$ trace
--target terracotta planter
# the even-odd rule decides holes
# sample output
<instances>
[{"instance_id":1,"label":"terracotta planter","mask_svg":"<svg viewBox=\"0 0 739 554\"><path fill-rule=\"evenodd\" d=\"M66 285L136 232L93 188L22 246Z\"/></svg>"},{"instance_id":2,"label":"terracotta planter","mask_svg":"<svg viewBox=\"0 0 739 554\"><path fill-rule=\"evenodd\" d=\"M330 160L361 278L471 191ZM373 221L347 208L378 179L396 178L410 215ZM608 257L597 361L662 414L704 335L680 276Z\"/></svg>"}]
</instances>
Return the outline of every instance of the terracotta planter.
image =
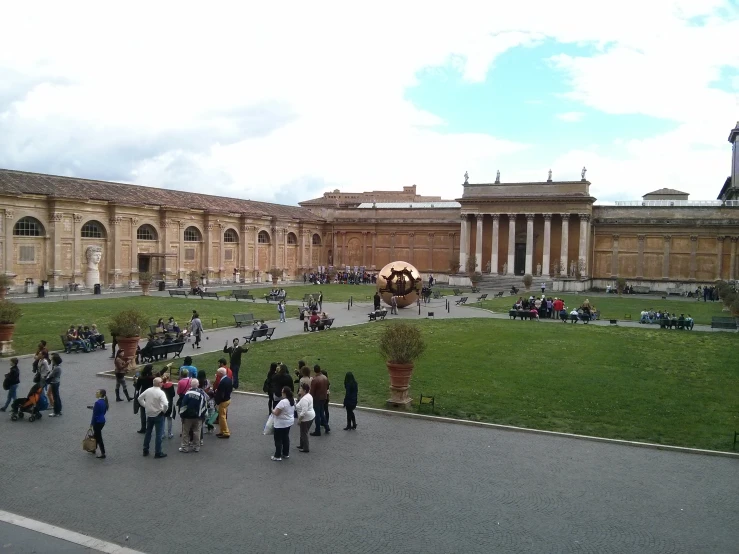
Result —
<instances>
[{"instance_id":1,"label":"terracotta planter","mask_svg":"<svg viewBox=\"0 0 739 554\"><path fill-rule=\"evenodd\" d=\"M148 282L142 282L140 283L142 290L142 292L144 296L148 296L149 294L150 284L152 283Z\"/></svg>"},{"instance_id":2,"label":"terracotta planter","mask_svg":"<svg viewBox=\"0 0 739 554\"><path fill-rule=\"evenodd\" d=\"M276 286L277 286L278 282L278 278L277 277L273 277L272 280L273 285Z\"/></svg>"},{"instance_id":3,"label":"terracotta planter","mask_svg":"<svg viewBox=\"0 0 739 554\"><path fill-rule=\"evenodd\" d=\"M124 357L130 359L135 358L136 352L140 338L141 337L127 337L123 338L117 338L118 347L124 352Z\"/></svg>"},{"instance_id":4,"label":"terracotta planter","mask_svg":"<svg viewBox=\"0 0 739 554\"><path fill-rule=\"evenodd\" d=\"M198 280L190 280L190 288L193 289L197 288L198 286Z\"/></svg>"},{"instance_id":5,"label":"terracotta planter","mask_svg":"<svg viewBox=\"0 0 739 554\"><path fill-rule=\"evenodd\" d=\"M14 334L15 324L5 323L0 323L0 342L5 341L11 341Z\"/></svg>"},{"instance_id":6,"label":"terracotta planter","mask_svg":"<svg viewBox=\"0 0 739 554\"><path fill-rule=\"evenodd\" d=\"M390 385L391 397L387 402L388 405L395 407L408 407L411 403L411 399L408 394L409 386L415 364L398 364L390 362L386 362L386 364L390 378Z\"/></svg>"}]
</instances>

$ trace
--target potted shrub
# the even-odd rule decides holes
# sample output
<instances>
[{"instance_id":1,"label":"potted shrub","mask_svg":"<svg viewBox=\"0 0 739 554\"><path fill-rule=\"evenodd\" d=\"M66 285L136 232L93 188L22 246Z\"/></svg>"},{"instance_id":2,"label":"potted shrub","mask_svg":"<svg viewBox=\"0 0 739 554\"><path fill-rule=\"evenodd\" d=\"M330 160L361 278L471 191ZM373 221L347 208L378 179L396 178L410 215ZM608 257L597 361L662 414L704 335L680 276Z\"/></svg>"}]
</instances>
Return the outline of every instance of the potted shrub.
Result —
<instances>
[{"instance_id":1,"label":"potted shrub","mask_svg":"<svg viewBox=\"0 0 739 554\"><path fill-rule=\"evenodd\" d=\"M458 273L461 266L458 254L457 256L450 257L448 264L450 274L456 274Z\"/></svg>"},{"instance_id":2,"label":"potted shrub","mask_svg":"<svg viewBox=\"0 0 739 554\"><path fill-rule=\"evenodd\" d=\"M193 289L197 288L199 282L200 276L198 272L194 270L193 270L189 272L188 276L190 284L190 288Z\"/></svg>"},{"instance_id":3,"label":"potted shrub","mask_svg":"<svg viewBox=\"0 0 739 554\"><path fill-rule=\"evenodd\" d=\"M22 313L19 305L5 300L0 300L0 341L11 341L13 336L16 321L22 316Z\"/></svg>"},{"instance_id":4,"label":"potted shrub","mask_svg":"<svg viewBox=\"0 0 739 554\"><path fill-rule=\"evenodd\" d=\"M523 277L523 283L527 291L528 290L529 290L533 282L533 276L530 274L525 274Z\"/></svg>"},{"instance_id":5,"label":"potted shrub","mask_svg":"<svg viewBox=\"0 0 739 554\"><path fill-rule=\"evenodd\" d=\"M135 309L130 309L119 312L113 316L109 327L111 335L115 336L119 346L124 352L125 357L130 359L135 357L138 343L143 333L148 333L148 320L144 314L140 311Z\"/></svg>"},{"instance_id":6,"label":"potted shrub","mask_svg":"<svg viewBox=\"0 0 739 554\"><path fill-rule=\"evenodd\" d=\"M8 290L8 288L12 285L13 281L8 275L4 274L0 274L0 300L4 299Z\"/></svg>"},{"instance_id":7,"label":"potted shrub","mask_svg":"<svg viewBox=\"0 0 739 554\"><path fill-rule=\"evenodd\" d=\"M151 273L147 272L140 272L138 277L139 283L142 289L143 295L145 296L149 295L149 291L151 282L152 282L152 278Z\"/></svg>"},{"instance_id":8,"label":"potted shrub","mask_svg":"<svg viewBox=\"0 0 739 554\"><path fill-rule=\"evenodd\" d=\"M273 285L277 285L280 278L282 278L283 270L278 268L273 268L268 271L271 275Z\"/></svg>"},{"instance_id":9,"label":"potted shrub","mask_svg":"<svg viewBox=\"0 0 739 554\"><path fill-rule=\"evenodd\" d=\"M625 289L626 287L626 279L623 277L618 277L616 280L617 291L620 296Z\"/></svg>"},{"instance_id":10,"label":"potted shrub","mask_svg":"<svg viewBox=\"0 0 739 554\"><path fill-rule=\"evenodd\" d=\"M411 400L408 394L409 385L414 367L414 362L424 351L426 346L419 328L414 324L402 323L388 324L383 330L379 339L379 352L385 360L390 378L390 384L391 398L387 401L388 405L399 407L406 407L410 405Z\"/></svg>"}]
</instances>

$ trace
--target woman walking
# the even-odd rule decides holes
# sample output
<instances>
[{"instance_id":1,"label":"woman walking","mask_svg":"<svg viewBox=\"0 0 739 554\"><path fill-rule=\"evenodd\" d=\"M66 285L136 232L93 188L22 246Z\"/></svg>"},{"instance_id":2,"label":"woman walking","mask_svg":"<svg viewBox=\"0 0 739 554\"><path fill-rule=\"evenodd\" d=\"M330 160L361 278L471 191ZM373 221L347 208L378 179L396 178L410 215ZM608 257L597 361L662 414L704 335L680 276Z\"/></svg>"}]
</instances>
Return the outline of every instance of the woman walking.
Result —
<instances>
[{"instance_id":1,"label":"woman walking","mask_svg":"<svg viewBox=\"0 0 739 554\"><path fill-rule=\"evenodd\" d=\"M102 430L105 425L106 419L105 415L109 408L106 390L101 389L96 392L96 397L97 399L94 405L87 407L93 411L91 422L97 447L100 449L100 454L96 456L99 459L106 459L106 454L102 434Z\"/></svg>"},{"instance_id":2,"label":"woman walking","mask_svg":"<svg viewBox=\"0 0 739 554\"><path fill-rule=\"evenodd\" d=\"M169 439L173 439L172 426L176 416L175 403L174 401L176 388L171 381L170 374L165 372L161 375L162 383L162 389L168 401L168 407L164 415L167 423L167 435Z\"/></svg>"},{"instance_id":3,"label":"woman walking","mask_svg":"<svg viewBox=\"0 0 739 554\"><path fill-rule=\"evenodd\" d=\"M275 455L271 457L271 461L281 461L284 459L289 459L289 431L294 422L295 403L293 396L293 392L287 385L282 389L281 399L277 404L272 413L274 417L274 433Z\"/></svg>"},{"instance_id":4,"label":"woman walking","mask_svg":"<svg viewBox=\"0 0 739 554\"><path fill-rule=\"evenodd\" d=\"M18 358L10 358L10 363L11 365L9 371L5 376L3 384L3 388L8 391L5 405L0 410L0 411L5 412L7 408L17 397L17 392L20 382L20 374L18 366Z\"/></svg>"},{"instance_id":5,"label":"woman walking","mask_svg":"<svg viewBox=\"0 0 739 554\"><path fill-rule=\"evenodd\" d=\"M116 379L115 394L116 392L116 401L122 401L120 394L120 388L122 387L126 398L129 402L133 399L128 394L125 378L125 376L128 370L129 362L124 356L123 350L119 348L114 361L114 371Z\"/></svg>"},{"instance_id":6,"label":"woman walking","mask_svg":"<svg viewBox=\"0 0 739 554\"><path fill-rule=\"evenodd\" d=\"M298 448L299 452L309 453L309 430L315 418L315 412L313 408L313 399L309 392L310 390L310 383L302 383L299 395L299 400L296 405L296 409L300 431L300 442Z\"/></svg>"},{"instance_id":7,"label":"woman walking","mask_svg":"<svg viewBox=\"0 0 739 554\"><path fill-rule=\"evenodd\" d=\"M347 416L347 425L343 430L355 430L357 426L354 411L357 405L358 391L358 386L352 372L347 372L344 379L345 393L343 404L346 410Z\"/></svg>"},{"instance_id":8,"label":"woman walking","mask_svg":"<svg viewBox=\"0 0 739 554\"><path fill-rule=\"evenodd\" d=\"M53 396L54 412L48 416L51 417L58 417L62 416L62 404L59 391L60 387L60 380L62 372L61 363L62 365L62 360L58 353L54 353L52 356L52 368L48 378L48 382L51 388L52 398Z\"/></svg>"},{"instance_id":9,"label":"woman walking","mask_svg":"<svg viewBox=\"0 0 739 554\"><path fill-rule=\"evenodd\" d=\"M272 383L274 378L276 374L278 364L274 362L270 364L270 368L267 375L263 385L263 392L267 393L268 399L268 414L271 414L275 404L273 403L272 390Z\"/></svg>"},{"instance_id":10,"label":"woman walking","mask_svg":"<svg viewBox=\"0 0 739 554\"><path fill-rule=\"evenodd\" d=\"M137 376L134 380L134 397L140 396L143 392L152 386L154 378L153 373L153 367L151 364L147 364L143 369L140 375ZM146 432L146 414L144 409L139 406L137 409L140 417L140 422L141 424L138 433L143 434ZM134 407L135 409L138 402L137 401Z\"/></svg>"}]
</instances>

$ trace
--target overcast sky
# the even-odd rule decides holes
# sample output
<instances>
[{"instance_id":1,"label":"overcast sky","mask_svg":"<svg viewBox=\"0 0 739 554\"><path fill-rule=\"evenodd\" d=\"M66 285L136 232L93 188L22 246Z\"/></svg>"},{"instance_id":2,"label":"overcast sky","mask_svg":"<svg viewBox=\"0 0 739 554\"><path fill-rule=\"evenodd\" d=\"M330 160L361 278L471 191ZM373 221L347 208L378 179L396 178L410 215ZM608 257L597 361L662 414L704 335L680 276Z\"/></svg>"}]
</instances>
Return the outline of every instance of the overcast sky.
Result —
<instances>
[{"instance_id":1,"label":"overcast sky","mask_svg":"<svg viewBox=\"0 0 739 554\"><path fill-rule=\"evenodd\" d=\"M463 174L468 170L471 182L493 182L498 169L503 182L545 180L550 168L554 179L578 179L584 165L595 196L602 200L631 199L660 187L689 191L692 199L714 199L730 171L729 132L739 118L739 3L735 0L623 0L616 2L530 0L523 2L480 2L125 2L3 2L0 41L0 167L125 182L293 204L336 188L346 191L382 190L417 184L420 193L456 198L462 195Z\"/></svg>"}]
</instances>

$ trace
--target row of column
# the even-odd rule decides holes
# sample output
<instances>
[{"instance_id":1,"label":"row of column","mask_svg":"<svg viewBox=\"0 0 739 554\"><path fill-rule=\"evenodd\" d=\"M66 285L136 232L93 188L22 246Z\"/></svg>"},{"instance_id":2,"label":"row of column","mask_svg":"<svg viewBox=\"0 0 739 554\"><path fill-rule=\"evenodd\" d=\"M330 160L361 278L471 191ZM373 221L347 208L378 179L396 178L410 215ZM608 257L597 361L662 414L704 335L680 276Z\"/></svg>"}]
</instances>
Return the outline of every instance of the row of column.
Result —
<instances>
[{"instance_id":1,"label":"row of column","mask_svg":"<svg viewBox=\"0 0 739 554\"><path fill-rule=\"evenodd\" d=\"M492 249L490 263L492 272L497 274L499 259L499 222L501 214L489 213L485 214L461 214L460 249L460 265L465 269L470 249L471 215L475 216L477 224L476 231L476 271L480 272L482 267L483 221L486 215L492 218ZM514 276L515 257L516 223L518 215L525 215L526 221L526 240L525 273L533 275L534 236L534 218L538 215L532 213L522 214L508 213L509 224L506 274ZM580 213L578 215L580 223L580 235L578 254L578 270L585 276L588 272L588 251L590 214ZM542 269L542 276L549 276L549 268L551 259L551 227L552 213L541 213L544 220L544 235ZM568 266L569 230L570 213L561 213L562 227L560 264L562 274L566 274Z\"/></svg>"}]
</instances>

